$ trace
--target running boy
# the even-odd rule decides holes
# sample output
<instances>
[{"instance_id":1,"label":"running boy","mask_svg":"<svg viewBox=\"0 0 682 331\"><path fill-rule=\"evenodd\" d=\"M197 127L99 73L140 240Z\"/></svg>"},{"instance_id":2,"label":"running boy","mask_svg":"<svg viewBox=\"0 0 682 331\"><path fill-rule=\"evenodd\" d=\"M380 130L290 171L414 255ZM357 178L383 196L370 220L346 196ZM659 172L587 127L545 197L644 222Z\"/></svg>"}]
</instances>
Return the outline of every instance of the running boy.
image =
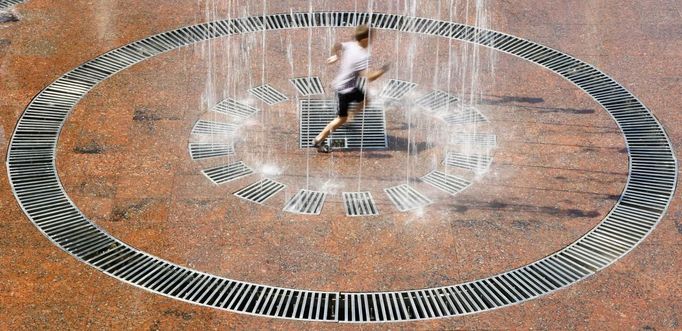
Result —
<instances>
[{"instance_id":1,"label":"running boy","mask_svg":"<svg viewBox=\"0 0 682 331\"><path fill-rule=\"evenodd\" d=\"M325 142L327 137L335 130L348 121L349 109L351 103L359 103L357 111L361 112L369 101L366 97L364 91L357 87L359 77L365 77L368 82L374 81L381 76L388 70L389 66L385 64L380 70L372 71L368 71L369 55L367 48L369 44L369 39L370 29L365 25L356 26L355 37L355 41L335 44L332 49L334 55L327 59L327 64L332 64L336 62L340 59L340 68L333 82L333 86L336 92L338 104L338 108L337 117L326 126L323 130L312 142L313 146L318 148L318 151L329 152L329 147L325 148Z\"/></svg>"}]
</instances>

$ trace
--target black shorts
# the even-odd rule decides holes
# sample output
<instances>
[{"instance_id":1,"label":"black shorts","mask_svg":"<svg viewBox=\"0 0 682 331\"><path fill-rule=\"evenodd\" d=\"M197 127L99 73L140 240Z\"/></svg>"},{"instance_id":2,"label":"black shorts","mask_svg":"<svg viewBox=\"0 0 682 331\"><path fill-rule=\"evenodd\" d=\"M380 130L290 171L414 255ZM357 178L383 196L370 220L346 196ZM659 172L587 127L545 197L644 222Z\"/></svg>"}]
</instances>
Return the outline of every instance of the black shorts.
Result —
<instances>
[{"instance_id":1,"label":"black shorts","mask_svg":"<svg viewBox=\"0 0 682 331\"><path fill-rule=\"evenodd\" d=\"M365 98L364 92L357 88L355 88L347 93L337 93L338 105L338 110L337 115L340 117L348 117L348 112L349 106L351 102L363 102Z\"/></svg>"}]
</instances>

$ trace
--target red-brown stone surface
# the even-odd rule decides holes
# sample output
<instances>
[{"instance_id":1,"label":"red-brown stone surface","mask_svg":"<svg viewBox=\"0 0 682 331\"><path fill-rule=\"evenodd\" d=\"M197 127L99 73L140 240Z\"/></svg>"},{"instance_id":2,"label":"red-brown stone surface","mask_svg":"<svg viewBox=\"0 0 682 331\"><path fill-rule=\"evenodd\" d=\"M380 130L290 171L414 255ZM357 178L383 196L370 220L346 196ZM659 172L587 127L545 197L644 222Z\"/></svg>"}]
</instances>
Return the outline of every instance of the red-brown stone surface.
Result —
<instances>
[{"instance_id":1,"label":"red-brown stone surface","mask_svg":"<svg viewBox=\"0 0 682 331\"><path fill-rule=\"evenodd\" d=\"M488 276L535 261L567 245L596 225L614 204L627 179L627 155L618 128L605 111L570 83L535 65L504 54L481 51L479 110L491 121L476 129L498 135L491 168L478 176L465 171L450 170L473 181L470 187L453 197L418 183L414 186L437 202L418 213L398 213L382 189L422 176L442 160L444 124L420 112L409 120L414 141L421 143L418 155L406 157L407 106L401 103L387 110L388 151L341 151L325 156L299 149L295 94L288 78L312 75L329 84L335 71L323 63L334 40L348 38L350 30L304 30L211 41L163 54L129 68L98 85L78 104L63 128L58 147L57 170L67 193L88 218L124 242L174 263L238 280L314 290L353 291L399 290L452 284ZM301 329L352 328L356 326L276 320L235 314L176 301L124 284L78 261L53 245L27 220L12 195L4 163L0 167L0 228L0 329L72 328L197 329ZM152 34L213 19L294 10L368 10L366 1L280 1L274 2L248 1L100 2L31 0L15 7L22 20L0 25L0 108L1 118L0 143L3 159L17 118L38 91L68 70L108 50ZM661 120L675 147L682 143L679 97L682 93L682 43L680 2L676 1L490 2L487 7L488 27L562 50L598 67L635 94ZM564 290L522 304L470 316L422 322L363 326L367 328L444 329L680 329L682 254L680 248L682 205L676 196L664 219L646 240L614 265ZM380 31L373 46L374 65L393 61L393 71L371 85L378 91L391 77L415 82L420 93L436 89L459 91L469 68L456 58L463 53L463 44ZM191 161L187 148L196 119L223 119L206 111L225 97L248 98L246 88L266 82L289 95L290 101L273 107L254 102L263 111L250 120L236 146L236 157ZM231 193L257 180L259 174L217 186L200 173L201 169L241 159L255 169L273 165L279 172L272 177L288 187L261 206L238 199ZM283 204L300 188L318 189L335 185L320 216L303 216L282 212ZM373 2L373 10L466 21L462 0L453 13L446 9L452 1L420 1L414 12L393 1ZM370 190L378 203L380 216L346 218L339 191Z\"/></svg>"}]
</instances>

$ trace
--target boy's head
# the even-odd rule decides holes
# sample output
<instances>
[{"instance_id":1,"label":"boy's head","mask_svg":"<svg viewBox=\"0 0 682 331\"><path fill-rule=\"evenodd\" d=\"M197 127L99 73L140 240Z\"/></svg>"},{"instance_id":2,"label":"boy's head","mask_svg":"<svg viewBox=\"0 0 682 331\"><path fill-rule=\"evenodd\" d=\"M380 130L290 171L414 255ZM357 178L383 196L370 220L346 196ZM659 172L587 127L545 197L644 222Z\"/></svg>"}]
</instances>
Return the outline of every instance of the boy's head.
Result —
<instances>
[{"instance_id":1,"label":"boy's head","mask_svg":"<svg viewBox=\"0 0 682 331\"><path fill-rule=\"evenodd\" d=\"M367 46L369 42L369 35L370 31L368 26L363 24L356 27L355 34L354 33L355 38L363 47L367 47Z\"/></svg>"}]
</instances>

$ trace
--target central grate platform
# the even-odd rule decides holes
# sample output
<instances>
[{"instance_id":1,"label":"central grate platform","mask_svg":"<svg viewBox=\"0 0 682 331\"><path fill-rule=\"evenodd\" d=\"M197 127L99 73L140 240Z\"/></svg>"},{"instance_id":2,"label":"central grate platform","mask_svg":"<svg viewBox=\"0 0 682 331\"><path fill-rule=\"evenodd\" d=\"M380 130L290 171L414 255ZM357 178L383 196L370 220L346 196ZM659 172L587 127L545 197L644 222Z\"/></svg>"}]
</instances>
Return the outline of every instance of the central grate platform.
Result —
<instances>
[{"instance_id":1,"label":"central grate platform","mask_svg":"<svg viewBox=\"0 0 682 331\"><path fill-rule=\"evenodd\" d=\"M330 139L339 138L346 139L346 148L353 148L382 149L387 147L385 113L382 106L376 105L368 105L363 112L355 115L355 118L345 124L330 136ZM335 100L313 99L307 100L305 99L300 101L299 109L300 113L299 138L299 146L302 148L311 147L313 138L319 134L329 122L337 117L337 104Z\"/></svg>"}]
</instances>

